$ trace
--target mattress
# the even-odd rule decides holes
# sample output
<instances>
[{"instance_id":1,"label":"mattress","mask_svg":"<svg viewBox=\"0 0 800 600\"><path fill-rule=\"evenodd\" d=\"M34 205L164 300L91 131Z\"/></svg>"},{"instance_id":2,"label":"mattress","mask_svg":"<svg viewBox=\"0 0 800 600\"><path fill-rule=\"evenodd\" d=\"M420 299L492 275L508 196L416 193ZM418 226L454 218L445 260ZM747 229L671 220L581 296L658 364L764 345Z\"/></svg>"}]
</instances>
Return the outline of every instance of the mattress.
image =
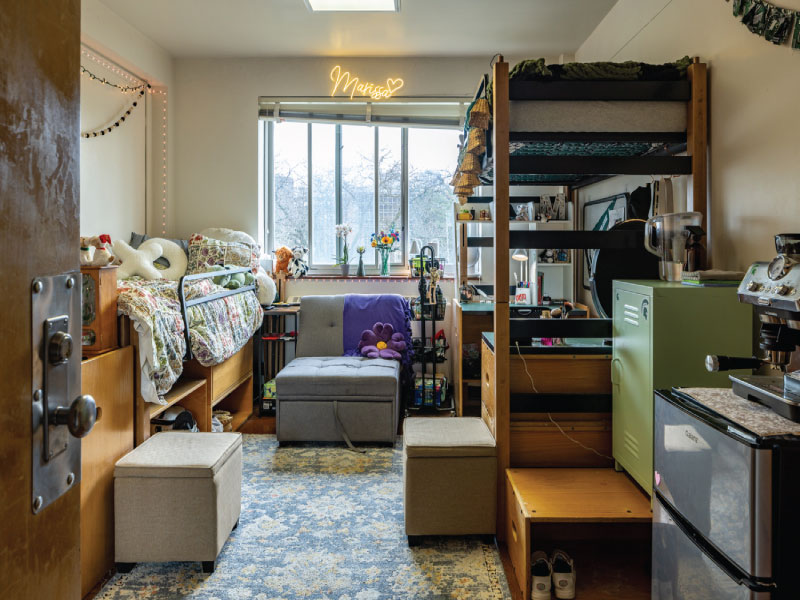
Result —
<instances>
[{"instance_id":1,"label":"mattress","mask_svg":"<svg viewBox=\"0 0 800 600\"><path fill-rule=\"evenodd\" d=\"M631 133L664 132L685 132L687 127L687 102L657 101L510 101L509 123L511 132L622 132Z\"/></svg>"}]
</instances>

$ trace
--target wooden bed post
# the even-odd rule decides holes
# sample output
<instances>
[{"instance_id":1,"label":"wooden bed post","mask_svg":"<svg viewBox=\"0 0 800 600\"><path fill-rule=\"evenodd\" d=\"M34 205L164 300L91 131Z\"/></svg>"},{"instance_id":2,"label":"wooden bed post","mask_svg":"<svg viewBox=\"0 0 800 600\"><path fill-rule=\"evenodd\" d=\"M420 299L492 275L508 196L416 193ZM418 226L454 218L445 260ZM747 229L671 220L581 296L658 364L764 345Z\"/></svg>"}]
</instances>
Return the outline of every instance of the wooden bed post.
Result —
<instances>
[{"instance_id":1,"label":"wooden bed post","mask_svg":"<svg viewBox=\"0 0 800 600\"><path fill-rule=\"evenodd\" d=\"M712 227L710 221L711 209L708 188L708 123L707 68L706 64L699 62L699 57L694 57L693 62L687 69L687 76L691 86L691 100L688 104L687 127L687 148L692 158L692 175L691 192L687 194L687 210L703 213L703 225L706 231L707 259L706 268L710 268L712 261Z\"/></svg>"},{"instance_id":2,"label":"wooden bed post","mask_svg":"<svg viewBox=\"0 0 800 600\"><path fill-rule=\"evenodd\" d=\"M495 372L492 385L496 404L496 426L497 472L497 536L500 541L505 539L506 488L505 484L506 470L510 463L510 406L509 387L510 367L509 350L510 346L509 327L509 207L509 66L501 54L493 67L493 137L494 159L493 193L495 205L494 270L494 326Z\"/></svg>"}]
</instances>

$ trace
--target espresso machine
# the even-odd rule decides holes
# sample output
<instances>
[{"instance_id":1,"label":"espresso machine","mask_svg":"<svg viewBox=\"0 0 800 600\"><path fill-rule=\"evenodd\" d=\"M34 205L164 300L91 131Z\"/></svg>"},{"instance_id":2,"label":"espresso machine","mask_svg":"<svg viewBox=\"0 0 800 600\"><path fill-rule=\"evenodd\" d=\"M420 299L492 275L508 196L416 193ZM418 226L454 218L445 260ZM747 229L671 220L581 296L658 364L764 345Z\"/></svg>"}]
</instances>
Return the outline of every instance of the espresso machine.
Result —
<instances>
[{"instance_id":1,"label":"espresso machine","mask_svg":"<svg viewBox=\"0 0 800 600\"><path fill-rule=\"evenodd\" d=\"M746 358L709 355L706 359L706 368L710 371L724 371L742 369L760 369L768 374L748 375L730 375L733 392L740 397L766 405L782 416L800 423L800 371L787 371L792 354L800 343L800 233L775 235L777 255L771 262L755 262L748 270L737 291L739 301L753 305L761 323L759 343L763 356Z\"/></svg>"}]
</instances>

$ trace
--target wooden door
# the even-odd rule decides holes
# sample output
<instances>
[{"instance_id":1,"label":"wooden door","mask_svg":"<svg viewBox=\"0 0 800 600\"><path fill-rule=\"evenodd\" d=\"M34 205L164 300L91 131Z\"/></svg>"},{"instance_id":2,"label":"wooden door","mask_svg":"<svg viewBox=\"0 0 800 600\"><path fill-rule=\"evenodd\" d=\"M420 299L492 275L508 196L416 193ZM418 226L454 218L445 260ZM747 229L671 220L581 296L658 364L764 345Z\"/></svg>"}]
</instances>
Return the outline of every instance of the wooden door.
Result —
<instances>
[{"instance_id":1,"label":"wooden door","mask_svg":"<svg viewBox=\"0 0 800 600\"><path fill-rule=\"evenodd\" d=\"M31 285L34 277L57 274L78 269L79 205L79 72L80 0L4 0L0 22L0 276L2 288L0 311L0 359L4 381L0 405L0 598L23 600L72 600L80 597L79 538L79 485L34 516L31 503L32 485L32 410Z\"/></svg>"}]
</instances>

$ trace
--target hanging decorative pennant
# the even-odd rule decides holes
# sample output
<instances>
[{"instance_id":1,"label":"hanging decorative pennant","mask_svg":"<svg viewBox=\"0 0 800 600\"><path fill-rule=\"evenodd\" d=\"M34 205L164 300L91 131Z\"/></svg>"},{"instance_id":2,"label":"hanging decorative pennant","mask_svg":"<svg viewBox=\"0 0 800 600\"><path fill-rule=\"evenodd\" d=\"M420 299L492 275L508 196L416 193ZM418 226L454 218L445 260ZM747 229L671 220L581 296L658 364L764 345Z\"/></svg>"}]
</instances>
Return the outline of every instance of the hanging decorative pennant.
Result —
<instances>
[{"instance_id":1,"label":"hanging decorative pennant","mask_svg":"<svg viewBox=\"0 0 800 600\"><path fill-rule=\"evenodd\" d=\"M742 23L746 25L751 32L762 37L766 26L766 19L767 7L762 0L745 0L745 4L743 10Z\"/></svg>"},{"instance_id":2,"label":"hanging decorative pennant","mask_svg":"<svg viewBox=\"0 0 800 600\"><path fill-rule=\"evenodd\" d=\"M792 28L792 20L794 16L794 12L789 9L781 8L769 5L766 18L766 26L764 36L766 40L778 45L784 44Z\"/></svg>"},{"instance_id":3,"label":"hanging decorative pennant","mask_svg":"<svg viewBox=\"0 0 800 600\"><path fill-rule=\"evenodd\" d=\"M783 45L791 35L791 44L793 49L800 49L800 12L786 8L777 7L766 0L732 0L732 10L734 17L740 17L742 22L751 32L763 37L768 41L776 45Z\"/></svg>"},{"instance_id":4,"label":"hanging decorative pennant","mask_svg":"<svg viewBox=\"0 0 800 600\"><path fill-rule=\"evenodd\" d=\"M800 49L800 13L794 12L795 20L794 31L792 37L792 49Z\"/></svg>"}]
</instances>

